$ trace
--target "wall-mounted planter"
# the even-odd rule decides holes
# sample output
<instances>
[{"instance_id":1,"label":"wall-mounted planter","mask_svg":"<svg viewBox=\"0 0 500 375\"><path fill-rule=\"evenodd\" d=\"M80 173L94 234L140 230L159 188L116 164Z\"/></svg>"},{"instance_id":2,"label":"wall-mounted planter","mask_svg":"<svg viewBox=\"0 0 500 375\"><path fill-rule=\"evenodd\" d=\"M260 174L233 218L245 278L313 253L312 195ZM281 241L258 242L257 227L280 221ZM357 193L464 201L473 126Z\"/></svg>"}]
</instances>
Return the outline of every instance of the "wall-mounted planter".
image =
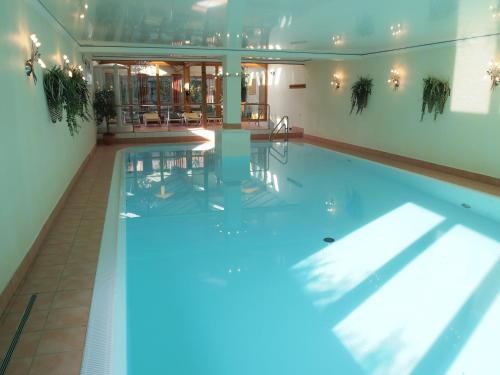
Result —
<instances>
[{"instance_id":1,"label":"wall-mounted planter","mask_svg":"<svg viewBox=\"0 0 500 375\"><path fill-rule=\"evenodd\" d=\"M447 100L451 93L451 90L448 81L441 80L437 78L433 77L428 77L423 80L424 83L422 101L422 106L421 121L422 121L426 112L430 113L434 113L434 120L436 120L438 114L443 114L444 110Z\"/></svg>"},{"instance_id":2,"label":"wall-mounted planter","mask_svg":"<svg viewBox=\"0 0 500 375\"><path fill-rule=\"evenodd\" d=\"M368 103L369 96L371 95L373 86L373 79L366 77L360 77L354 84L351 89L352 89L351 100L351 115L356 107L356 114L361 114L363 110L367 107Z\"/></svg>"}]
</instances>

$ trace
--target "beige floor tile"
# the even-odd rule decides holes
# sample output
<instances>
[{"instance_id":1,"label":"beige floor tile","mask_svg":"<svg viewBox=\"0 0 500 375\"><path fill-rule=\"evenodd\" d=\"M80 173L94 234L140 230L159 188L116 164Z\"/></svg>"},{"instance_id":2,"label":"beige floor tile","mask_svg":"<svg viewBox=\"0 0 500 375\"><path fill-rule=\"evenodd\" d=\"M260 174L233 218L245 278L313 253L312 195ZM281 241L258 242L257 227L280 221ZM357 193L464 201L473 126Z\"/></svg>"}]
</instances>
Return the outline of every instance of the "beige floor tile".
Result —
<instances>
[{"instance_id":1,"label":"beige floor tile","mask_svg":"<svg viewBox=\"0 0 500 375\"><path fill-rule=\"evenodd\" d=\"M13 354L13 358L32 358L35 354L42 334L40 330L35 332L23 332L16 346Z\"/></svg>"},{"instance_id":2,"label":"beige floor tile","mask_svg":"<svg viewBox=\"0 0 500 375\"><path fill-rule=\"evenodd\" d=\"M97 262L82 262L78 263L69 263L65 265L62 276L75 275L95 275L97 266Z\"/></svg>"},{"instance_id":3,"label":"beige floor tile","mask_svg":"<svg viewBox=\"0 0 500 375\"><path fill-rule=\"evenodd\" d=\"M60 291L75 290L90 289L93 287L94 279L94 275L69 275L61 278L61 282L59 283L58 290Z\"/></svg>"},{"instance_id":4,"label":"beige floor tile","mask_svg":"<svg viewBox=\"0 0 500 375\"><path fill-rule=\"evenodd\" d=\"M69 352L54 354L41 355L34 358L29 375L77 375L80 373L80 369L82 357L82 351L72 351L74 352Z\"/></svg>"},{"instance_id":5,"label":"beige floor tile","mask_svg":"<svg viewBox=\"0 0 500 375\"><path fill-rule=\"evenodd\" d=\"M31 367L32 362L33 358L12 358L8 366L6 371L6 375L28 375Z\"/></svg>"},{"instance_id":6,"label":"beige floor tile","mask_svg":"<svg viewBox=\"0 0 500 375\"><path fill-rule=\"evenodd\" d=\"M55 329L64 328L79 327L86 326L88 319L89 307L73 307L71 308L67 308L57 309L51 310L47 318L45 326L46 329Z\"/></svg>"},{"instance_id":7,"label":"beige floor tile","mask_svg":"<svg viewBox=\"0 0 500 375\"><path fill-rule=\"evenodd\" d=\"M65 264L67 260L68 256L67 254L40 254L35 260L33 267L44 266Z\"/></svg>"},{"instance_id":8,"label":"beige floor tile","mask_svg":"<svg viewBox=\"0 0 500 375\"><path fill-rule=\"evenodd\" d=\"M54 297L54 293L39 293L32 308L32 311L49 310L51 306ZM8 311L14 313L12 312L22 313L24 312L28 304L31 295L22 295L14 296L10 303Z\"/></svg>"},{"instance_id":9,"label":"beige floor tile","mask_svg":"<svg viewBox=\"0 0 500 375\"><path fill-rule=\"evenodd\" d=\"M2 335L4 336L0 336L0 364L12 340L12 335Z\"/></svg>"},{"instance_id":10,"label":"beige floor tile","mask_svg":"<svg viewBox=\"0 0 500 375\"><path fill-rule=\"evenodd\" d=\"M92 288L87 290L73 291L65 291L57 292L54 298L52 305L52 309L70 308L77 307L90 307L92 296Z\"/></svg>"},{"instance_id":11,"label":"beige floor tile","mask_svg":"<svg viewBox=\"0 0 500 375\"><path fill-rule=\"evenodd\" d=\"M40 266L31 268L28 272L26 278L31 280L36 279L54 278L58 278L61 276L65 266L61 264L62 265L56 265Z\"/></svg>"},{"instance_id":12,"label":"beige floor tile","mask_svg":"<svg viewBox=\"0 0 500 375\"><path fill-rule=\"evenodd\" d=\"M52 292L56 291L59 284L60 277L58 275L57 277L35 278L29 278L24 281L18 292L19 295L28 294L42 293L47 292ZM62 269L58 272L62 274Z\"/></svg>"},{"instance_id":13,"label":"beige floor tile","mask_svg":"<svg viewBox=\"0 0 500 375\"><path fill-rule=\"evenodd\" d=\"M63 256L68 255L72 245L72 243L66 243L64 244L46 245L41 247L39 251L39 256L46 255L59 255Z\"/></svg>"},{"instance_id":14,"label":"beige floor tile","mask_svg":"<svg viewBox=\"0 0 500 375\"><path fill-rule=\"evenodd\" d=\"M51 354L72 351L79 351L83 350L86 331L86 327L79 327L75 328L50 330L43 331L37 351L37 355L46 354Z\"/></svg>"},{"instance_id":15,"label":"beige floor tile","mask_svg":"<svg viewBox=\"0 0 500 375\"><path fill-rule=\"evenodd\" d=\"M92 262L97 262L99 255L100 254L96 251L89 251L85 252L74 252L70 253L70 254L67 261L68 264Z\"/></svg>"},{"instance_id":16,"label":"beige floor tile","mask_svg":"<svg viewBox=\"0 0 500 375\"><path fill-rule=\"evenodd\" d=\"M23 329L23 333L39 331L43 329L46 320L48 315L49 310L40 310L38 311L32 311ZM6 314L0 326L0 336L5 336L14 334L20 322L23 313L14 312Z\"/></svg>"}]
</instances>

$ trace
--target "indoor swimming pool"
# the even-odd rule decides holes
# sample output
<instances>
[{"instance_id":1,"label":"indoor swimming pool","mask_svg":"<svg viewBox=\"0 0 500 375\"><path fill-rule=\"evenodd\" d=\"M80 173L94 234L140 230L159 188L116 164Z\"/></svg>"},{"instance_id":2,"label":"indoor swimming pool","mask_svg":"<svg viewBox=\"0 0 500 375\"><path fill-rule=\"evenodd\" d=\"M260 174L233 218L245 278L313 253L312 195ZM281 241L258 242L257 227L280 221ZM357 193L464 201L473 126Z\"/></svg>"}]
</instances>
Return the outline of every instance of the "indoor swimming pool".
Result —
<instances>
[{"instance_id":1,"label":"indoor swimming pool","mask_svg":"<svg viewBox=\"0 0 500 375\"><path fill-rule=\"evenodd\" d=\"M118 231L116 260L101 253L90 329L98 316L100 286L106 262L116 262L115 303L126 306L123 317L116 307L114 338L119 337L124 347L112 351L127 350L123 365L128 374L238 375L371 374L390 375L415 374L499 374L500 368L497 351L500 344L500 199L495 197L307 144L252 142L250 157L227 161L213 148L196 145L156 146L124 149L118 157L113 183L122 191L112 193L105 231ZM109 247L111 235L105 233L104 245ZM86 346L93 343L91 333Z\"/></svg>"}]
</instances>

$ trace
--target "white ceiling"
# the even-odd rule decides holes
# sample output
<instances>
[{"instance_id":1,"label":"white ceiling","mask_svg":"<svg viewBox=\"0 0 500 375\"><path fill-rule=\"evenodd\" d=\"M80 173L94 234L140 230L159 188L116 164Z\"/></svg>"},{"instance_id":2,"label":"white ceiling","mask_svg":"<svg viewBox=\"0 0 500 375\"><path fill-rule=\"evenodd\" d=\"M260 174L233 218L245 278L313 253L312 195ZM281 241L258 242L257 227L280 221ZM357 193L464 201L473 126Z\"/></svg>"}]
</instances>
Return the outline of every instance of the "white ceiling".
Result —
<instances>
[{"instance_id":1,"label":"white ceiling","mask_svg":"<svg viewBox=\"0 0 500 375\"><path fill-rule=\"evenodd\" d=\"M498 1L480 0L362 0L200 0L38 0L46 9L72 36L82 46L114 46L125 54L129 48L149 46L179 49L181 54L192 50L245 50L251 56L265 50L283 53L287 51L311 53L362 54L443 42L459 39L499 34L500 16L496 17ZM390 26L401 25L401 32L394 36ZM333 36L341 36L340 42L334 43Z\"/></svg>"}]
</instances>

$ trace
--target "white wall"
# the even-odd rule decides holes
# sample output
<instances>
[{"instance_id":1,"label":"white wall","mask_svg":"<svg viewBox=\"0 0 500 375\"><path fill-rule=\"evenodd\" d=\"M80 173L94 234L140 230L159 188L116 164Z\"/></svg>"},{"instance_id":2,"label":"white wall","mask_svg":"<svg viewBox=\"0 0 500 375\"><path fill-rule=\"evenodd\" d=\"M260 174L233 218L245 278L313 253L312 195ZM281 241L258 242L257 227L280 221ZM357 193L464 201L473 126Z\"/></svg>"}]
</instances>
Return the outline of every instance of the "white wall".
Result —
<instances>
[{"instance_id":1,"label":"white wall","mask_svg":"<svg viewBox=\"0 0 500 375\"><path fill-rule=\"evenodd\" d=\"M285 115L289 115L291 127L295 126L304 127L304 118L305 109L306 89L290 89L289 84L301 84L306 83L306 74L305 67L300 65L271 64L268 68L268 103L270 104L271 118L274 122L278 116L280 118Z\"/></svg>"},{"instance_id":2,"label":"white wall","mask_svg":"<svg viewBox=\"0 0 500 375\"><path fill-rule=\"evenodd\" d=\"M304 127L305 133L453 167L500 178L500 87L494 92L490 91L489 82L484 77L489 61L495 58L497 46L497 38L485 38L461 43L451 46L393 54L376 55L353 61L335 62L314 62L306 64L306 84ZM445 113L434 122L432 115L426 115L424 121L420 122L422 79L429 75L448 79L452 88L452 96L448 101ZM350 87L360 75L367 75L373 78L374 87L367 110L360 115L350 115ZM392 67L402 70L402 86L395 92L387 82ZM337 91L329 84L334 73L343 74L342 87ZM293 102L285 101L291 110L301 103L296 98Z\"/></svg>"},{"instance_id":3,"label":"white wall","mask_svg":"<svg viewBox=\"0 0 500 375\"><path fill-rule=\"evenodd\" d=\"M34 0L4 0L1 5L0 18L0 101L1 109L0 126L1 130L0 151L0 293L4 288L30 248L38 234L77 170L95 143L95 126L91 124L83 124L80 134L71 137L65 122L54 124L50 122L43 90L43 75L40 66L35 66L39 80L37 85L24 73L24 64L29 55L30 34L36 33L42 44L40 50L47 67L61 63L63 53L67 55L74 64L81 64L75 43L66 35Z\"/></svg>"}]
</instances>

